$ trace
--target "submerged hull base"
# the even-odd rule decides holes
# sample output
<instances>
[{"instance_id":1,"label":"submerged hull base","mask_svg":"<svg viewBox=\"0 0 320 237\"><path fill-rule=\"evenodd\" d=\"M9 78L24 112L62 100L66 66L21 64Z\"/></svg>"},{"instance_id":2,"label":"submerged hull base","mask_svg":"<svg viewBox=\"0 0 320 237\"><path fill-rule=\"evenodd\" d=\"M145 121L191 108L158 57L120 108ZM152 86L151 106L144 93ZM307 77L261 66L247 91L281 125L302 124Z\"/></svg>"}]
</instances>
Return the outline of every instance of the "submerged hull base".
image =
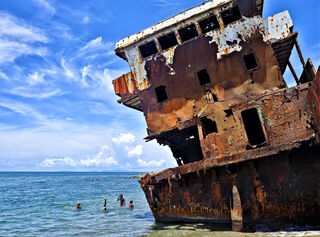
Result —
<instances>
[{"instance_id":1,"label":"submerged hull base","mask_svg":"<svg viewBox=\"0 0 320 237\"><path fill-rule=\"evenodd\" d=\"M140 183L155 218L157 222L208 222L218 224L229 224L237 222L245 224L266 224L270 226L284 227L292 224L297 225L320 226L320 146L311 147L307 143L298 148L275 155L218 167L177 175L173 175L169 178L156 181L151 176L142 178Z\"/></svg>"}]
</instances>

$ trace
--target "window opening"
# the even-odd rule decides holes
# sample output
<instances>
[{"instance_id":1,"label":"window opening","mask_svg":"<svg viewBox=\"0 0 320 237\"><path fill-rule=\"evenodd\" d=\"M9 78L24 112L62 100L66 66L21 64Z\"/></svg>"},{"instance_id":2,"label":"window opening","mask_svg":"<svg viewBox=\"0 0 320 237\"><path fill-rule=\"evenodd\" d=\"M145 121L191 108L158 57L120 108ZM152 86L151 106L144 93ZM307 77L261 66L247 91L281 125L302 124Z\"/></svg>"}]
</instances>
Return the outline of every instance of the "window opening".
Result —
<instances>
[{"instance_id":1,"label":"window opening","mask_svg":"<svg viewBox=\"0 0 320 237\"><path fill-rule=\"evenodd\" d=\"M178 31L182 42L184 42L198 36L198 32L197 32L195 24L192 24L188 26L179 30Z\"/></svg>"},{"instance_id":2,"label":"window opening","mask_svg":"<svg viewBox=\"0 0 320 237\"><path fill-rule=\"evenodd\" d=\"M255 56L253 52L243 55L243 58L246 68L248 71L253 70L258 68L258 64Z\"/></svg>"},{"instance_id":3,"label":"window opening","mask_svg":"<svg viewBox=\"0 0 320 237\"><path fill-rule=\"evenodd\" d=\"M212 95L214 102L218 102L218 99L215 93L212 93Z\"/></svg>"},{"instance_id":4,"label":"window opening","mask_svg":"<svg viewBox=\"0 0 320 237\"><path fill-rule=\"evenodd\" d=\"M212 90L207 89L206 92L205 96L206 95L207 102L211 103L214 102L218 102L218 99L216 95L212 92L210 91Z\"/></svg>"},{"instance_id":5,"label":"window opening","mask_svg":"<svg viewBox=\"0 0 320 237\"><path fill-rule=\"evenodd\" d=\"M239 6L234 6L236 7L233 7L227 10L222 12L221 15L224 25L226 26L231 23L241 19L241 16L240 11L238 7Z\"/></svg>"},{"instance_id":6,"label":"window opening","mask_svg":"<svg viewBox=\"0 0 320 237\"><path fill-rule=\"evenodd\" d=\"M266 139L263 130L258 113L256 108L252 108L241 112L242 117L245 128L249 142L249 144L253 146L260 145L261 145L266 142Z\"/></svg>"},{"instance_id":7,"label":"window opening","mask_svg":"<svg viewBox=\"0 0 320 237\"><path fill-rule=\"evenodd\" d=\"M215 121L212 120L207 118L208 117L204 117L200 119L202 125L203 133L204 138L206 138L206 136L212 133L218 133L217 125Z\"/></svg>"},{"instance_id":8,"label":"window opening","mask_svg":"<svg viewBox=\"0 0 320 237\"><path fill-rule=\"evenodd\" d=\"M210 77L206 69L204 69L202 70L197 72L197 76L201 86L202 86L211 82L210 79Z\"/></svg>"},{"instance_id":9,"label":"window opening","mask_svg":"<svg viewBox=\"0 0 320 237\"><path fill-rule=\"evenodd\" d=\"M215 15L214 15L210 16L210 17L199 22L198 22L202 32L204 34L215 29L218 29L219 28L219 24Z\"/></svg>"},{"instance_id":10,"label":"window opening","mask_svg":"<svg viewBox=\"0 0 320 237\"><path fill-rule=\"evenodd\" d=\"M154 41L150 41L152 42L149 42L143 45L139 46L139 49L143 58L145 58L157 53L158 51L156 45Z\"/></svg>"},{"instance_id":11,"label":"window opening","mask_svg":"<svg viewBox=\"0 0 320 237\"><path fill-rule=\"evenodd\" d=\"M178 131L167 138L166 137L166 142L168 142L174 157L176 158L178 165L182 165L190 163L197 161L204 159L203 158L197 126L191 126L191 127L184 129Z\"/></svg>"},{"instance_id":12,"label":"window opening","mask_svg":"<svg viewBox=\"0 0 320 237\"><path fill-rule=\"evenodd\" d=\"M168 99L167 93L166 91L166 87L164 86L160 86L156 88L155 89L156 94L157 98L157 99L159 103Z\"/></svg>"},{"instance_id":13,"label":"window opening","mask_svg":"<svg viewBox=\"0 0 320 237\"><path fill-rule=\"evenodd\" d=\"M224 110L224 111L226 115L226 117L234 116L233 115L233 113L231 109L227 110Z\"/></svg>"},{"instance_id":14,"label":"window opening","mask_svg":"<svg viewBox=\"0 0 320 237\"><path fill-rule=\"evenodd\" d=\"M170 33L166 35L159 38L158 39L160 45L162 50L165 50L178 44L176 37L174 32L173 32L171 33Z\"/></svg>"}]
</instances>

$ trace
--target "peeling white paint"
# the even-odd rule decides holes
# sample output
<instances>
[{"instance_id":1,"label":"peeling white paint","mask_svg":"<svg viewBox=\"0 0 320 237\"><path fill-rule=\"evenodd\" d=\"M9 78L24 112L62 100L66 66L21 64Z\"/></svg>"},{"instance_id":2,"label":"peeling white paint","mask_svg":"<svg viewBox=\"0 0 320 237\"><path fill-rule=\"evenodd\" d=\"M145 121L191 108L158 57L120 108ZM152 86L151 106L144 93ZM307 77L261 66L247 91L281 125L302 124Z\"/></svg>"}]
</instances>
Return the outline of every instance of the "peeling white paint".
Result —
<instances>
[{"instance_id":1,"label":"peeling white paint","mask_svg":"<svg viewBox=\"0 0 320 237\"><path fill-rule=\"evenodd\" d=\"M293 23L287 10L283 12L264 19L259 16L251 17L244 17L240 20L219 29L209 32L204 35L212 37L211 41L208 43L214 43L218 46L217 56L216 54L218 60L224 56L236 51L240 52L242 49L241 44L240 46L241 41L246 42L254 37L255 34L260 34L262 37L264 42L268 43L287 38L291 33L290 28L293 27ZM138 90L142 90L149 87L145 65L147 60L141 59L139 49L137 43L127 46L124 51L137 85ZM151 58L155 59L160 56L164 56L166 61L165 63L170 69L169 75L173 76L176 73L172 67L175 51L178 45L164 51L162 54L156 54ZM132 93L134 89L132 82L133 81L127 82L129 93ZM153 39L158 35L152 35Z\"/></svg>"},{"instance_id":2,"label":"peeling white paint","mask_svg":"<svg viewBox=\"0 0 320 237\"><path fill-rule=\"evenodd\" d=\"M292 27L293 23L287 10L283 12L267 18L263 19L259 16L249 18L245 17L240 21L238 21L229 25L223 30L222 29L210 32L209 31L206 35L213 37L210 43L216 43L218 47L217 58L218 60L222 58L222 56L229 54L235 51L241 52L242 48L239 44L242 41L246 42L254 36L252 35L259 33L263 38L264 42L271 42L275 40L280 40L285 38L289 36L290 32L290 27ZM228 40L230 42L237 42L231 46L227 44Z\"/></svg>"},{"instance_id":3,"label":"peeling white paint","mask_svg":"<svg viewBox=\"0 0 320 237\"><path fill-rule=\"evenodd\" d=\"M140 60L139 50L138 47L131 47L131 48L125 51L128 62L132 72L135 80L136 80L138 90L142 90L146 88L147 80L147 73L145 69L145 61ZM128 91L131 93L134 91L130 91ZM129 90L129 86L128 89Z\"/></svg>"},{"instance_id":4,"label":"peeling white paint","mask_svg":"<svg viewBox=\"0 0 320 237\"><path fill-rule=\"evenodd\" d=\"M117 42L116 47L117 48L121 48L126 47L136 42L142 38L153 34L157 31L159 31L173 25L185 20L197 14L200 14L208 10L233 1L234 0L214 0L207 2L195 7L180 13L166 20L160 22L142 31Z\"/></svg>"},{"instance_id":5,"label":"peeling white paint","mask_svg":"<svg viewBox=\"0 0 320 237\"><path fill-rule=\"evenodd\" d=\"M166 58L166 65L169 66L173 64L174 53L177 46L177 45L175 46L164 51L163 51L162 55Z\"/></svg>"}]
</instances>

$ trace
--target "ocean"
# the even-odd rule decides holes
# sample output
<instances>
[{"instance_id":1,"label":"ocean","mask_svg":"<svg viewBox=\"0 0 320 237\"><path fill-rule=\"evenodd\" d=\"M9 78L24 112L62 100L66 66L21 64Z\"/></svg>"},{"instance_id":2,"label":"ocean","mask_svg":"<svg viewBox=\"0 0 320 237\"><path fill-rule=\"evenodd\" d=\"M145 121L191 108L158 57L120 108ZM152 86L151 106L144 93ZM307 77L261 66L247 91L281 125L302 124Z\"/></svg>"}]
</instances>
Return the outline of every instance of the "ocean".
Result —
<instances>
[{"instance_id":1,"label":"ocean","mask_svg":"<svg viewBox=\"0 0 320 237\"><path fill-rule=\"evenodd\" d=\"M243 233L230 230L224 231L218 230L211 226L203 224L156 224L147 204L144 194L140 188L137 180L132 178L136 173L84 173L62 172L52 173L40 172L0 172L0 236L176 236L219 236L223 237L238 236L320 236L320 231L301 231L294 229L277 232L265 232ZM126 207L121 207L117 199L120 193L124 195L126 202ZM131 210L127 207L130 200L134 201L135 208ZM104 198L107 198L107 211L103 211ZM82 209L78 211L75 207L77 202L81 203Z\"/></svg>"}]
</instances>

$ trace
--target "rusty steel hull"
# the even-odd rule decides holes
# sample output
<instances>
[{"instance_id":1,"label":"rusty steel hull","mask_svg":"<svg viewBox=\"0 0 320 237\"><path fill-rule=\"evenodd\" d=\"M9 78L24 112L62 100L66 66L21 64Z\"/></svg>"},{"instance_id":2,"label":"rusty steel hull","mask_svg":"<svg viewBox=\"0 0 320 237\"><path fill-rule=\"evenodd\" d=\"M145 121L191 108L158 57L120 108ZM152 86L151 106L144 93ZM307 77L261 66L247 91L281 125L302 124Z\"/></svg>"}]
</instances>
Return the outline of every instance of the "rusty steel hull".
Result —
<instances>
[{"instance_id":1,"label":"rusty steel hull","mask_svg":"<svg viewBox=\"0 0 320 237\"><path fill-rule=\"evenodd\" d=\"M310 83L288 89L280 90L270 94L259 97L249 103L261 103L258 101L273 101L266 108L261 110L267 127L273 123L286 124L291 124L289 130L282 126L276 126L267 133L270 143L264 147L243 151L239 148L237 153L211 158L207 158L174 168L148 174L139 180L151 210L157 222L206 222L229 225L235 221L239 221L244 224L266 224L270 227L279 228L292 225L320 226L320 138L319 134L320 100L320 70L318 70L315 80ZM272 137L275 129L279 129L283 132L280 138ZM268 117L268 107L273 108L272 116ZM282 107L287 103L292 111ZM295 91L295 93L288 97L283 95L288 95ZM306 121L302 119L301 114L306 117ZM241 107L246 106L243 100ZM292 138L293 133L298 138ZM277 103L282 104L278 109Z\"/></svg>"},{"instance_id":2,"label":"rusty steel hull","mask_svg":"<svg viewBox=\"0 0 320 237\"><path fill-rule=\"evenodd\" d=\"M289 151L282 152L275 155L219 167L215 167L181 175L174 175L167 179L163 179L158 182L151 182L140 181L141 187L144 191L152 212L157 222L204 222L230 224L232 220L231 208L232 190L233 186L237 186L241 202L242 220L244 224L255 224L282 225L294 224L314 226L320 225L320 146L309 147L309 143L305 143L299 148Z\"/></svg>"},{"instance_id":3,"label":"rusty steel hull","mask_svg":"<svg viewBox=\"0 0 320 237\"><path fill-rule=\"evenodd\" d=\"M238 223L251 224L285 224L320 225L320 69L316 75L310 59L305 63L298 45L297 33L293 31L293 23L287 11L262 19L263 0L209 0L118 42L115 50L116 54L128 62L131 71L112 81L115 93L122 98L117 101L131 108L144 112L147 128L147 141L155 139L161 145L169 146L179 167L147 174L139 180L156 221L161 222L206 222L224 224ZM289 60L294 44L304 68L302 76L298 79ZM296 87L288 88L283 77L287 64L293 73L297 83Z\"/></svg>"}]
</instances>

